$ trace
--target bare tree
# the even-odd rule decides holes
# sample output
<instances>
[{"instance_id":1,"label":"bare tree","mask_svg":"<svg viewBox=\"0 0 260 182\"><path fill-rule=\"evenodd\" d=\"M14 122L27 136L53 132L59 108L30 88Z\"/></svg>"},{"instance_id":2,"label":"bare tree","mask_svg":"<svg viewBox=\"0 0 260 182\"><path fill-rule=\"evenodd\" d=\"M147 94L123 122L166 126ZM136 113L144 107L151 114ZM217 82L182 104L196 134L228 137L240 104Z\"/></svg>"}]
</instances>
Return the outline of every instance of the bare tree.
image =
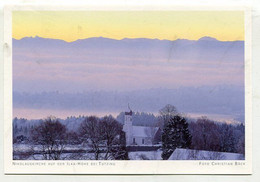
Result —
<instances>
[{"instance_id":1,"label":"bare tree","mask_svg":"<svg viewBox=\"0 0 260 182\"><path fill-rule=\"evenodd\" d=\"M101 150L101 146L103 138L103 134L101 128L100 121L97 117L93 116L91 116L87 118L81 123L80 130L80 134L83 140L85 140L88 144L88 146L90 146L94 153L94 159L96 160L100 159Z\"/></svg>"},{"instance_id":2,"label":"bare tree","mask_svg":"<svg viewBox=\"0 0 260 182\"><path fill-rule=\"evenodd\" d=\"M110 159L113 157L112 152L113 147L118 144L119 136L120 138L120 133L122 130L122 125L118 122L111 116L105 116L105 117L101 119L100 127L101 133L102 131L102 136L105 143L105 148L106 151L103 159L106 160Z\"/></svg>"},{"instance_id":3,"label":"bare tree","mask_svg":"<svg viewBox=\"0 0 260 182\"><path fill-rule=\"evenodd\" d=\"M159 118L158 125L162 130L163 128L163 127L166 123L170 121L170 119L174 117L175 115L179 115L178 114L176 107L172 106L174 105L167 104L166 106L159 110Z\"/></svg>"},{"instance_id":4,"label":"bare tree","mask_svg":"<svg viewBox=\"0 0 260 182\"><path fill-rule=\"evenodd\" d=\"M212 121L208 120L206 117L202 117L198 119L197 122L191 122L189 126L191 132L192 138L192 146L190 146L194 149L201 150L218 151L220 150L220 146L219 141L220 139L220 135L217 124L216 124Z\"/></svg>"},{"instance_id":5,"label":"bare tree","mask_svg":"<svg viewBox=\"0 0 260 182\"><path fill-rule=\"evenodd\" d=\"M90 146L93 151L95 156L94 159L96 160L123 159L128 159L128 155L126 154L125 139L124 135L122 133L122 125L118 122L111 116L106 116L101 119L101 120L98 118L94 116L90 116L83 121L80 128L80 134L83 139L88 142L88 146Z\"/></svg>"},{"instance_id":6,"label":"bare tree","mask_svg":"<svg viewBox=\"0 0 260 182\"><path fill-rule=\"evenodd\" d=\"M63 152L64 151L67 139L67 131L65 126L58 121L58 119L52 118L48 118L32 131L31 130L32 139L33 143L41 146L40 152L43 157L44 160L60 160Z\"/></svg>"},{"instance_id":7,"label":"bare tree","mask_svg":"<svg viewBox=\"0 0 260 182\"><path fill-rule=\"evenodd\" d=\"M177 114L178 113L176 107L172 106L174 105L167 104L166 106L159 110L159 114L162 116L169 118L169 116L173 116Z\"/></svg>"}]
</instances>

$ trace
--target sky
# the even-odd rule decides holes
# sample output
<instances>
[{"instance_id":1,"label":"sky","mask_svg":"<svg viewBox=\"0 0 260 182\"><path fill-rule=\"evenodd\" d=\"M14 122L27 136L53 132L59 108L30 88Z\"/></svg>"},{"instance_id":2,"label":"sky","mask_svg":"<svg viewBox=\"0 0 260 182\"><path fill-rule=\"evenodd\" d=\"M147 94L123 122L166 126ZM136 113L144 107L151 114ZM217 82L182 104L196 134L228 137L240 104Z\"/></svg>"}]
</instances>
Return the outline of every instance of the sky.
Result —
<instances>
[{"instance_id":1,"label":"sky","mask_svg":"<svg viewBox=\"0 0 260 182\"><path fill-rule=\"evenodd\" d=\"M115 12L93 11L80 12L56 11L14 11L13 16L13 92L27 93L33 104L18 95L14 101L14 116L23 117L33 116L41 118L48 114L59 115L75 115L83 108L78 108L70 113L62 108L59 103L55 103L55 109L50 112L50 104L51 98L46 98L45 94L36 97L35 93L53 92L70 93L70 99L82 102L79 96L84 92L103 93L99 96L114 98L113 102L118 102L116 97L108 93L137 91L138 95L148 95L141 90L148 90L156 88L169 89L176 89L180 88L179 92L182 93L181 87L192 87L197 95L201 94L195 89L199 87L213 88L210 96L214 97L214 89L218 93L222 93L221 85L232 85L244 88L244 13L239 11L160 11L131 11L126 12L120 11ZM100 103L104 106L103 110L95 110L99 113L110 112L111 105L104 100ZM142 99L136 97L131 105L141 105ZM120 107L127 104L130 97L126 96L120 103ZM240 99L234 93L234 97L222 97L228 99L232 102ZM161 94L158 99L167 101L168 95ZM157 102L154 97L150 97L149 103ZM213 38L206 38L206 42L198 39L207 36ZM37 104L41 105L42 109L34 109ZM139 111L150 110L144 106ZM182 96L187 99L190 94ZM158 105L159 109L165 105ZM53 39L65 40L65 42ZM88 109L83 113L89 113ZM222 100L217 98L213 100ZM204 112L203 108L200 113Z\"/></svg>"},{"instance_id":2,"label":"sky","mask_svg":"<svg viewBox=\"0 0 260 182\"><path fill-rule=\"evenodd\" d=\"M244 53L243 42L231 42L244 39L244 20L242 11L81 11L77 12L67 11L13 11L13 37L16 41L13 45L13 53L14 89L26 92L56 91L73 92L79 92L89 90L115 90L120 91L156 88L177 88L183 86L194 86L230 84L243 85L243 67ZM206 36L211 37L221 42L212 41L202 44L198 41L190 41L199 39ZM131 41L124 38L146 38ZM174 41L178 39L189 39L173 42L161 41L166 40ZM60 39L67 42L60 42L55 39ZM75 40L86 39L82 42Z\"/></svg>"},{"instance_id":3,"label":"sky","mask_svg":"<svg viewBox=\"0 0 260 182\"><path fill-rule=\"evenodd\" d=\"M37 36L45 38L60 39L70 42L74 41L78 39L83 39L91 37L105 37L114 39L133 38L167 39L168 40L185 39L196 40L202 37L207 36L213 37L219 40L224 41L244 40L244 20L242 11L159 11L88 11L80 12L66 11L13 11L13 38L18 39L25 37Z\"/></svg>"},{"instance_id":4,"label":"sky","mask_svg":"<svg viewBox=\"0 0 260 182\"><path fill-rule=\"evenodd\" d=\"M244 50L242 41L232 42L221 42L214 39L205 42L197 41L178 40L173 42L169 41L142 39L130 39L118 40L99 38L87 39L82 42L69 43L51 39L45 39L37 37L13 41L13 77L14 83L13 88L15 91L28 92L57 91L62 92L80 92L92 90L123 91L156 88L175 88L191 86L196 87L207 85L220 85L225 84L243 86L244 70Z\"/></svg>"}]
</instances>

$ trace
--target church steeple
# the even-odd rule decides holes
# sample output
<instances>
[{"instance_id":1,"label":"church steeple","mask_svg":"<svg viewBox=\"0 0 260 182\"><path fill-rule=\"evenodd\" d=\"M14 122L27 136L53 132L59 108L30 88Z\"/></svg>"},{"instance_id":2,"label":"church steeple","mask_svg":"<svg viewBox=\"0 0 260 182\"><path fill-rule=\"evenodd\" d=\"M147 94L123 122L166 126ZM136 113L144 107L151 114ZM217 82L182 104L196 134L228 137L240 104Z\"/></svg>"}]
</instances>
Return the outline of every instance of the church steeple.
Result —
<instances>
[{"instance_id":1,"label":"church steeple","mask_svg":"<svg viewBox=\"0 0 260 182\"><path fill-rule=\"evenodd\" d=\"M132 143L133 133L132 118L133 113L128 103L128 107L130 111L129 112L125 112L125 119L123 128L123 132L124 130L126 134L126 143L127 145L131 145Z\"/></svg>"},{"instance_id":2,"label":"church steeple","mask_svg":"<svg viewBox=\"0 0 260 182\"><path fill-rule=\"evenodd\" d=\"M132 111L129 105L129 102L128 104L128 108L130 111L129 112L125 112L125 115L129 115L132 116Z\"/></svg>"},{"instance_id":3,"label":"church steeple","mask_svg":"<svg viewBox=\"0 0 260 182\"><path fill-rule=\"evenodd\" d=\"M128 108L130 111L129 112L125 112L125 122L123 123L127 124L131 124L132 125L132 115L133 113L128 103ZM131 123L129 123L130 121Z\"/></svg>"}]
</instances>

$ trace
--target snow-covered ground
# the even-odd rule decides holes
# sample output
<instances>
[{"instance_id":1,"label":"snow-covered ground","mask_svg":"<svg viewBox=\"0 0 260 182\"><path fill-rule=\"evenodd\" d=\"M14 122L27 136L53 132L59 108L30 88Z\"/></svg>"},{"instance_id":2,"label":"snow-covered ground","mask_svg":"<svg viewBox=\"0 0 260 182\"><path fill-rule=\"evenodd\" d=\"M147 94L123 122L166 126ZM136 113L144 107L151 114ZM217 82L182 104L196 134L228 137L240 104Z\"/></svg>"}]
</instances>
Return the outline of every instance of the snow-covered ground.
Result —
<instances>
[{"instance_id":1,"label":"snow-covered ground","mask_svg":"<svg viewBox=\"0 0 260 182\"><path fill-rule=\"evenodd\" d=\"M208 151L199 150L181 149L176 149L173 153L169 158L168 160L244 160L244 155L235 153L220 152ZM162 151L160 150L156 151L151 151L133 152L129 152L129 156L130 160L162 160L161 155Z\"/></svg>"},{"instance_id":2,"label":"snow-covered ground","mask_svg":"<svg viewBox=\"0 0 260 182\"><path fill-rule=\"evenodd\" d=\"M242 154L234 153L221 152L209 151L198 150L182 149L176 149L173 153L169 158L168 160L243 160L244 158L244 156Z\"/></svg>"},{"instance_id":3,"label":"snow-covered ground","mask_svg":"<svg viewBox=\"0 0 260 182\"><path fill-rule=\"evenodd\" d=\"M173 153L169 158L168 160L244 160L244 156L243 154L233 153L222 152L206 151L201 150L181 149L176 149ZM83 149L85 150L90 149L85 146L79 145L70 145L66 146L66 153L62 154L61 158L64 160L93 160L94 158L94 153L88 153L84 152L76 153L75 151ZM157 150L155 151L139 151L129 152L128 155L130 160L162 160L161 156L162 152L161 150ZM14 145L13 146L13 151L16 152L24 152L24 153L32 151L32 146L27 144L16 144ZM29 160L38 160L42 159L42 157L39 153L32 156L27 156L23 159ZM40 151L40 147L42 146L33 146L33 150L36 151ZM19 154L15 154L14 157L16 159L22 159ZM74 151L75 152L70 152L70 151Z\"/></svg>"},{"instance_id":4,"label":"snow-covered ground","mask_svg":"<svg viewBox=\"0 0 260 182\"><path fill-rule=\"evenodd\" d=\"M40 151L42 146L41 145L37 145L21 144L13 144L13 151L16 152L28 152L32 150L33 149L35 151ZM66 150L81 150L83 149L86 150L90 148L86 145L81 145L81 144L79 145L66 145L65 151Z\"/></svg>"},{"instance_id":5,"label":"snow-covered ground","mask_svg":"<svg viewBox=\"0 0 260 182\"><path fill-rule=\"evenodd\" d=\"M138 151L136 152L129 152L128 155L130 160L162 160L161 155L162 151Z\"/></svg>"}]
</instances>

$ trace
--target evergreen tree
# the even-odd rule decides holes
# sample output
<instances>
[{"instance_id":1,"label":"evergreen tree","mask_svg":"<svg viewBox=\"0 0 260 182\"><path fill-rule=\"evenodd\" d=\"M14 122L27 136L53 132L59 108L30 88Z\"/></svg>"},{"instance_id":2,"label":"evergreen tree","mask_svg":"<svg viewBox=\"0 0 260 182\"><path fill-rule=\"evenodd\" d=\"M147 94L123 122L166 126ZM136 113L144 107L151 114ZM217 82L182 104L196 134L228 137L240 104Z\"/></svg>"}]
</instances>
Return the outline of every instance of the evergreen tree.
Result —
<instances>
[{"instance_id":1,"label":"evergreen tree","mask_svg":"<svg viewBox=\"0 0 260 182\"><path fill-rule=\"evenodd\" d=\"M118 144L119 144L118 146L114 148L114 150L112 154L113 154L115 160L129 160L128 153L126 146L126 140L125 133L126 132L122 131L120 133Z\"/></svg>"},{"instance_id":2,"label":"evergreen tree","mask_svg":"<svg viewBox=\"0 0 260 182\"><path fill-rule=\"evenodd\" d=\"M162 158L165 160L167 160L177 147L178 148L186 148L190 147L192 138L189 131L188 126L186 119L178 115L177 115L169 117L167 122L165 122L162 135L162 148L163 150L162 154Z\"/></svg>"}]
</instances>

